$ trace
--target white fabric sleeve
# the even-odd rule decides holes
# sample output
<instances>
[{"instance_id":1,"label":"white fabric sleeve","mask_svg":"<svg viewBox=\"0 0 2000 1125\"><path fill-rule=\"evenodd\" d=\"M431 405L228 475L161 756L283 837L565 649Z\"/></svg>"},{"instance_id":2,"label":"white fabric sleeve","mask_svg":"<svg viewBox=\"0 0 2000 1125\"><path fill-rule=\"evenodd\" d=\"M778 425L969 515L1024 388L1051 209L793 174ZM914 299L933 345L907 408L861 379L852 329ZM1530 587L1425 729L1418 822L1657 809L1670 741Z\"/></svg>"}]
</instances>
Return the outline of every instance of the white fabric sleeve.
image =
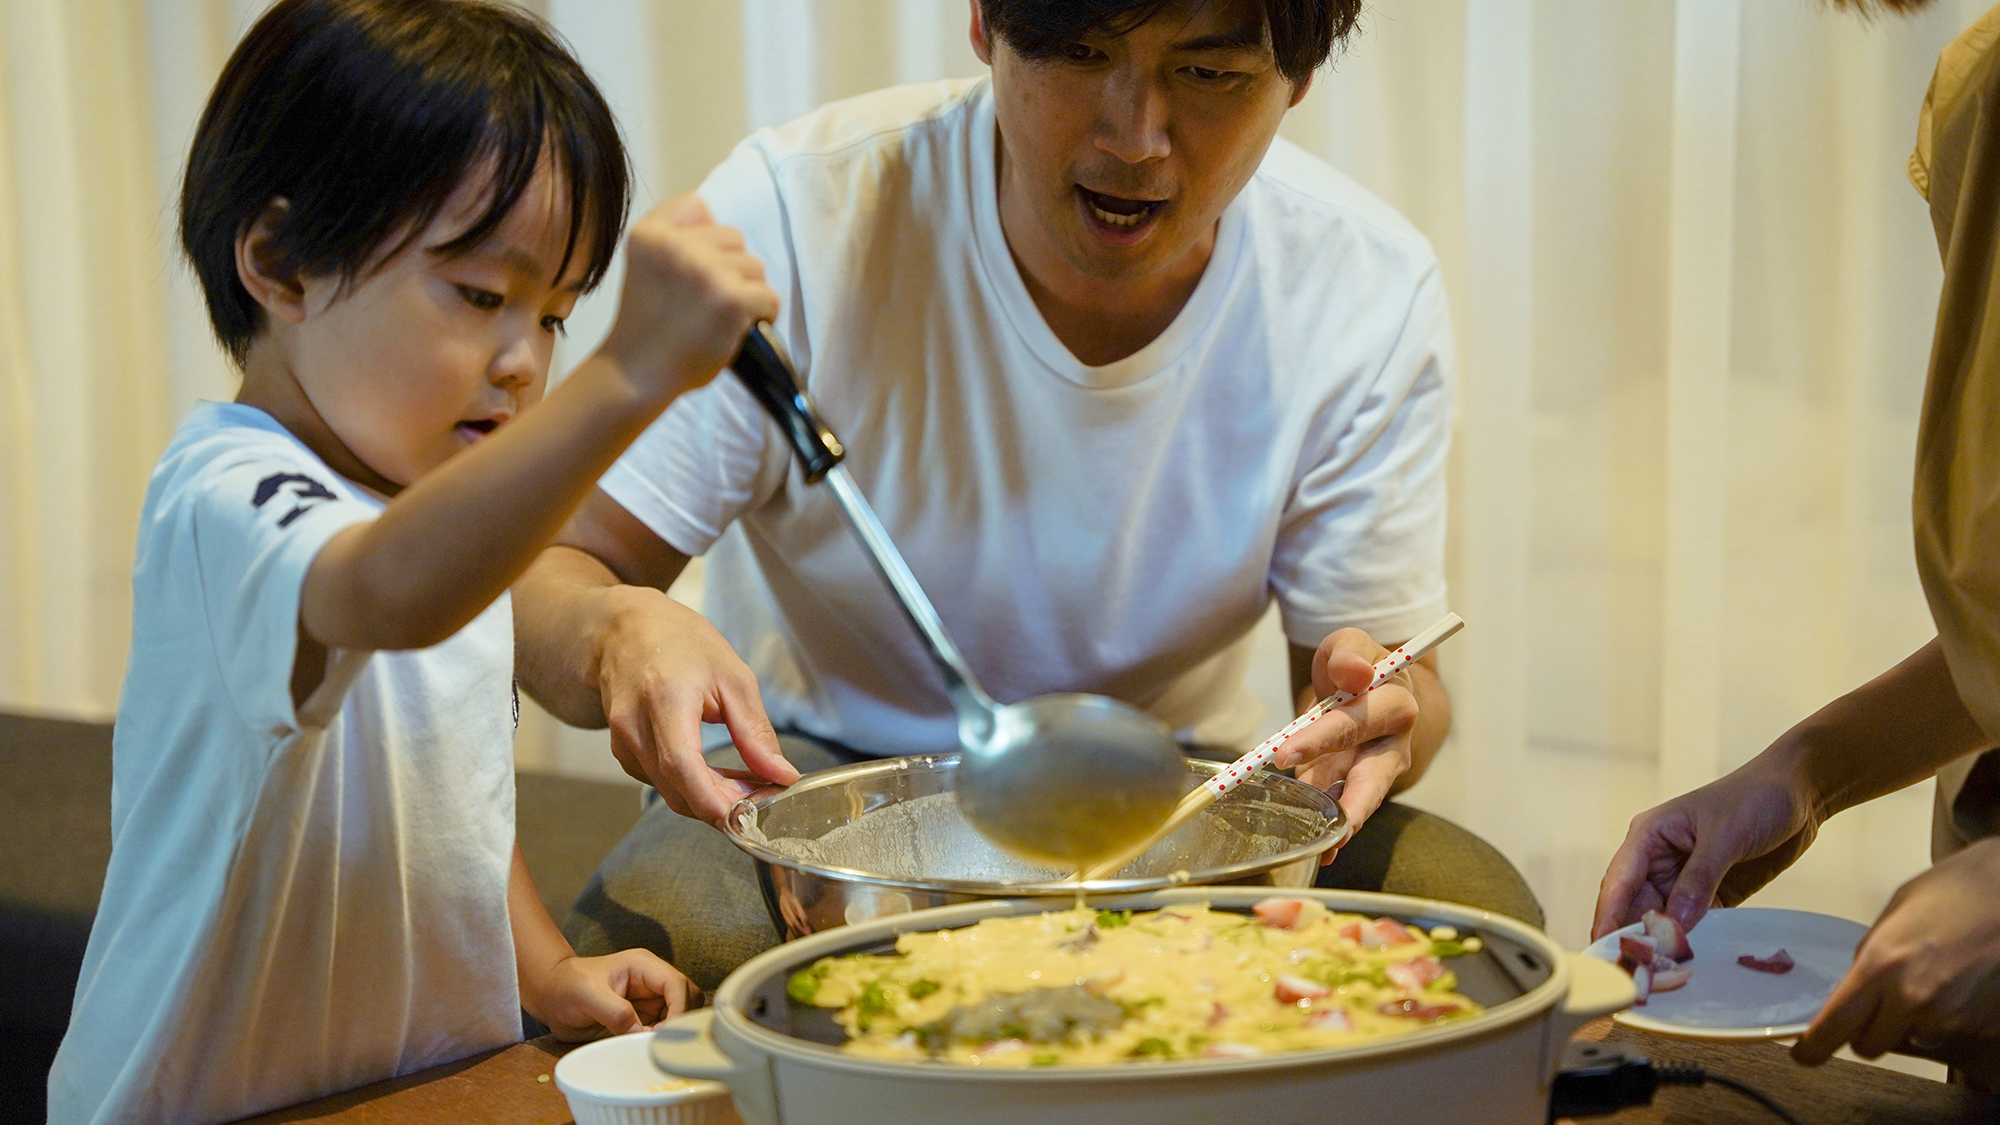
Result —
<instances>
[{"instance_id":1,"label":"white fabric sleeve","mask_svg":"<svg viewBox=\"0 0 2000 1125\"><path fill-rule=\"evenodd\" d=\"M791 451L766 413L734 374L725 368L709 385L681 396L644 432L599 481L601 489L675 549L689 556L703 555L736 517L768 500L785 481ZM782 316L775 327L803 378L809 352L798 330L800 302L786 216L766 154L753 136L712 172L698 191L717 221L741 229L751 252L765 265L767 282L781 297Z\"/></svg>"},{"instance_id":2,"label":"white fabric sleeve","mask_svg":"<svg viewBox=\"0 0 2000 1125\"><path fill-rule=\"evenodd\" d=\"M1313 648L1338 627L1358 627L1385 643L1400 643L1441 617L1447 608L1443 570L1446 514L1446 472L1452 407L1450 325L1441 279L1434 267L1417 286L1402 324L1374 381L1343 427L1320 438L1317 457L1305 457L1282 518L1270 576L1284 631L1291 643Z\"/></svg>"},{"instance_id":3,"label":"white fabric sleeve","mask_svg":"<svg viewBox=\"0 0 2000 1125\"><path fill-rule=\"evenodd\" d=\"M375 506L339 494L331 470L304 455L289 459L261 449L223 457L203 467L187 492L201 607L225 688L240 718L251 730L283 738L299 727L291 696L291 679L298 646L303 582L314 559L334 533L379 515Z\"/></svg>"}]
</instances>

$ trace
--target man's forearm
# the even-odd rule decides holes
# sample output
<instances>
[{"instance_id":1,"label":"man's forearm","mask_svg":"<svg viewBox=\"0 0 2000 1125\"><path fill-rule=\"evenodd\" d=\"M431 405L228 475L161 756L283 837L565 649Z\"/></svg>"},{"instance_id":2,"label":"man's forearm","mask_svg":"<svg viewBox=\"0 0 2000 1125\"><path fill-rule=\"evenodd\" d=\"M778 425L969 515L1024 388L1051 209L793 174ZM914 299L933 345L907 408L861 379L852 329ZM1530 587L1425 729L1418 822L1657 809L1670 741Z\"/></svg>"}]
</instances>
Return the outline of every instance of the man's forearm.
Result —
<instances>
[{"instance_id":1,"label":"man's forearm","mask_svg":"<svg viewBox=\"0 0 2000 1125\"><path fill-rule=\"evenodd\" d=\"M564 545L547 548L513 586L517 678L521 687L555 716L573 726L596 729L607 725L596 675L599 642L607 624L603 619L607 594L619 581L609 568L588 553Z\"/></svg>"},{"instance_id":2,"label":"man's forearm","mask_svg":"<svg viewBox=\"0 0 2000 1125\"><path fill-rule=\"evenodd\" d=\"M1450 730L1452 716L1451 701L1448 693L1430 662L1434 660L1434 655L1411 665L1410 671L1419 709L1419 716L1411 737L1411 768L1391 787L1391 794L1398 793L1412 786L1424 775Z\"/></svg>"},{"instance_id":3,"label":"man's forearm","mask_svg":"<svg viewBox=\"0 0 2000 1125\"><path fill-rule=\"evenodd\" d=\"M1960 701L1939 641L1934 639L1911 656L1863 686L1833 701L1784 734L1768 751L1800 778L1823 817L1926 779L1947 763L1993 744Z\"/></svg>"}]
</instances>

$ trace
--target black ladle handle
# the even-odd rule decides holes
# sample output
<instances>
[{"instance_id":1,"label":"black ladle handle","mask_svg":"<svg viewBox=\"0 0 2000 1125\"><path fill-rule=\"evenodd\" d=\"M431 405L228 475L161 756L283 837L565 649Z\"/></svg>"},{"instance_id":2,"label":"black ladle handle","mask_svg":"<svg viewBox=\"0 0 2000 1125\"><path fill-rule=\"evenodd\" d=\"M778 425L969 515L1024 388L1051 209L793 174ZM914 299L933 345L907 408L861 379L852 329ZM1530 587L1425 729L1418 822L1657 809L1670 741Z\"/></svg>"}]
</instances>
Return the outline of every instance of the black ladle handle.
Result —
<instances>
[{"instance_id":1,"label":"black ladle handle","mask_svg":"<svg viewBox=\"0 0 2000 1125\"><path fill-rule=\"evenodd\" d=\"M806 484L817 483L845 457L845 449L837 436L820 420L792 370L767 322L755 323L730 367L776 421L800 460Z\"/></svg>"},{"instance_id":2,"label":"black ladle handle","mask_svg":"<svg viewBox=\"0 0 2000 1125\"><path fill-rule=\"evenodd\" d=\"M960 650L945 632L942 620L866 499L845 469L834 472L846 454L841 442L816 414L767 323L760 322L752 327L731 367L780 426L800 460L807 485L826 480L840 509L872 562L896 595L897 603L925 642L945 681L947 692L961 716L970 716L977 731L991 731L995 705L973 677Z\"/></svg>"}]
</instances>

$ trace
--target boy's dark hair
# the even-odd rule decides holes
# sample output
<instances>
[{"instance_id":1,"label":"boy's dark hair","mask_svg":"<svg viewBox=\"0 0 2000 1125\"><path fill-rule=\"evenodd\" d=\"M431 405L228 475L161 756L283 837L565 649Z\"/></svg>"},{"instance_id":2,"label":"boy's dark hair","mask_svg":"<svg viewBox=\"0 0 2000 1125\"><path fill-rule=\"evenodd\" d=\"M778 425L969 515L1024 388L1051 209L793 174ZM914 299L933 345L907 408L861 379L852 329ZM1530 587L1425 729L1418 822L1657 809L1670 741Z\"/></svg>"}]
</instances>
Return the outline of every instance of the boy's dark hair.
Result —
<instances>
[{"instance_id":1,"label":"boy's dark hair","mask_svg":"<svg viewBox=\"0 0 2000 1125\"><path fill-rule=\"evenodd\" d=\"M1171 5L1176 0L979 0L987 29L1026 59L1054 59L1064 47L1092 31L1116 37L1137 28ZM1362 0L1262 0L1264 20L1279 71L1295 89L1304 86L1315 70L1328 59L1334 47L1351 33L1359 17Z\"/></svg>"},{"instance_id":2,"label":"boy's dark hair","mask_svg":"<svg viewBox=\"0 0 2000 1125\"><path fill-rule=\"evenodd\" d=\"M484 208L475 220L437 251L448 254L470 250L495 230L531 182L545 145L567 197L568 228L559 278L581 248L587 254L586 289L600 282L618 245L630 197L627 158L608 104L548 26L520 10L481 0L280 0L252 28L230 57L199 121L179 200L181 242L201 282L217 337L240 365L263 324L263 310L239 283L234 243L278 196L289 202L271 241L281 269L351 284L411 245L469 173L491 175Z\"/></svg>"}]
</instances>

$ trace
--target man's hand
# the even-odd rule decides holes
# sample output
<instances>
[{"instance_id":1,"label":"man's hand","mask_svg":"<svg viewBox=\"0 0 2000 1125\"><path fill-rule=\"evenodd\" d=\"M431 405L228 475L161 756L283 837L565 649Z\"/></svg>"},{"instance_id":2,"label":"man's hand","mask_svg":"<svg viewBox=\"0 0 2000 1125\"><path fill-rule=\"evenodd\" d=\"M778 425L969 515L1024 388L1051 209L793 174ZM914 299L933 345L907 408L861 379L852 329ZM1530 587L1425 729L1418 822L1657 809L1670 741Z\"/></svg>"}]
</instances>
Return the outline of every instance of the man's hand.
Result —
<instances>
[{"instance_id":1,"label":"man's hand","mask_svg":"<svg viewBox=\"0 0 2000 1125\"><path fill-rule=\"evenodd\" d=\"M1820 821L1804 791L1783 764L1783 756L1768 751L1731 774L1636 816L1602 880L1593 922L1593 939L1637 920L1648 910L1660 910L1691 929L1715 903L1734 907L1792 864L1811 844Z\"/></svg>"},{"instance_id":2,"label":"man's hand","mask_svg":"<svg viewBox=\"0 0 2000 1125\"><path fill-rule=\"evenodd\" d=\"M1903 885L1857 949L1854 963L1792 1053L1804 1065L1822 1064L1839 1046L1851 1042L1856 1053L1870 1059L1906 1043L1949 1062L1951 1051L1938 1049L1951 1040L1966 1047L2000 1038L2000 839L1986 839L1945 860Z\"/></svg>"},{"instance_id":3,"label":"man's hand","mask_svg":"<svg viewBox=\"0 0 2000 1125\"><path fill-rule=\"evenodd\" d=\"M715 223L699 196L689 193L668 199L632 225L627 241L627 262L618 315L598 354L613 361L639 385L665 392L670 397L708 382L730 361L754 321L775 319L779 299L765 283L763 265L747 251L741 232Z\"/></svg>"},{"instance_id":4,"label":"man's hand","mask_svg":"<svg viewBox=\"0 0 2000 1125\"><path fill-rule=\"evenodd\" d=\"M1291 738L1279 752L1272 767L1280 769L1298 766L1297 777L1324 790L1345 778L1340 804L1356 833L1413 765L1413 738L1421 714L1412 670L1407 668L1388 683L1327 714ZM1330 635L1319 647L1312 661L1312 697L1324 700L1338 691L1362 693L1374 679L1373 664L1390 653L1362 630L1348 628Z\"/></svg>"},{"instance_id":5,"label":"man's hand","mask_svg":"<svg viewBox=\"0 0 2000 1125\"><path fill-rule=\"evenodd\" d=\"M734 802L764 783L788 785L798 781L798 771L782 756L775 733L763 709L754 674L706 619L655 589L619 585L605 588L595 595L617 601L618 608L606 616L615 623L601 644L594 678L610 731L613 754L628 774L657 788L673 811L720 826ZM714 770L704 761L700 723L725 723L749 770Z\"/></svg>"},{"instance_id":6,"label":"man's hand","mask_svg":"<svg viewBox=\"0 0 2000 1125\"><path fill-rule=\"evenodd\" d=\"M678 970L646 949L631 949L600 957L569 956L555 963L535 981L524 981L523 1006L561 1041L576 1042L646 1030L686 1010L700 991Z\"/></svg>"}]
</instances>

